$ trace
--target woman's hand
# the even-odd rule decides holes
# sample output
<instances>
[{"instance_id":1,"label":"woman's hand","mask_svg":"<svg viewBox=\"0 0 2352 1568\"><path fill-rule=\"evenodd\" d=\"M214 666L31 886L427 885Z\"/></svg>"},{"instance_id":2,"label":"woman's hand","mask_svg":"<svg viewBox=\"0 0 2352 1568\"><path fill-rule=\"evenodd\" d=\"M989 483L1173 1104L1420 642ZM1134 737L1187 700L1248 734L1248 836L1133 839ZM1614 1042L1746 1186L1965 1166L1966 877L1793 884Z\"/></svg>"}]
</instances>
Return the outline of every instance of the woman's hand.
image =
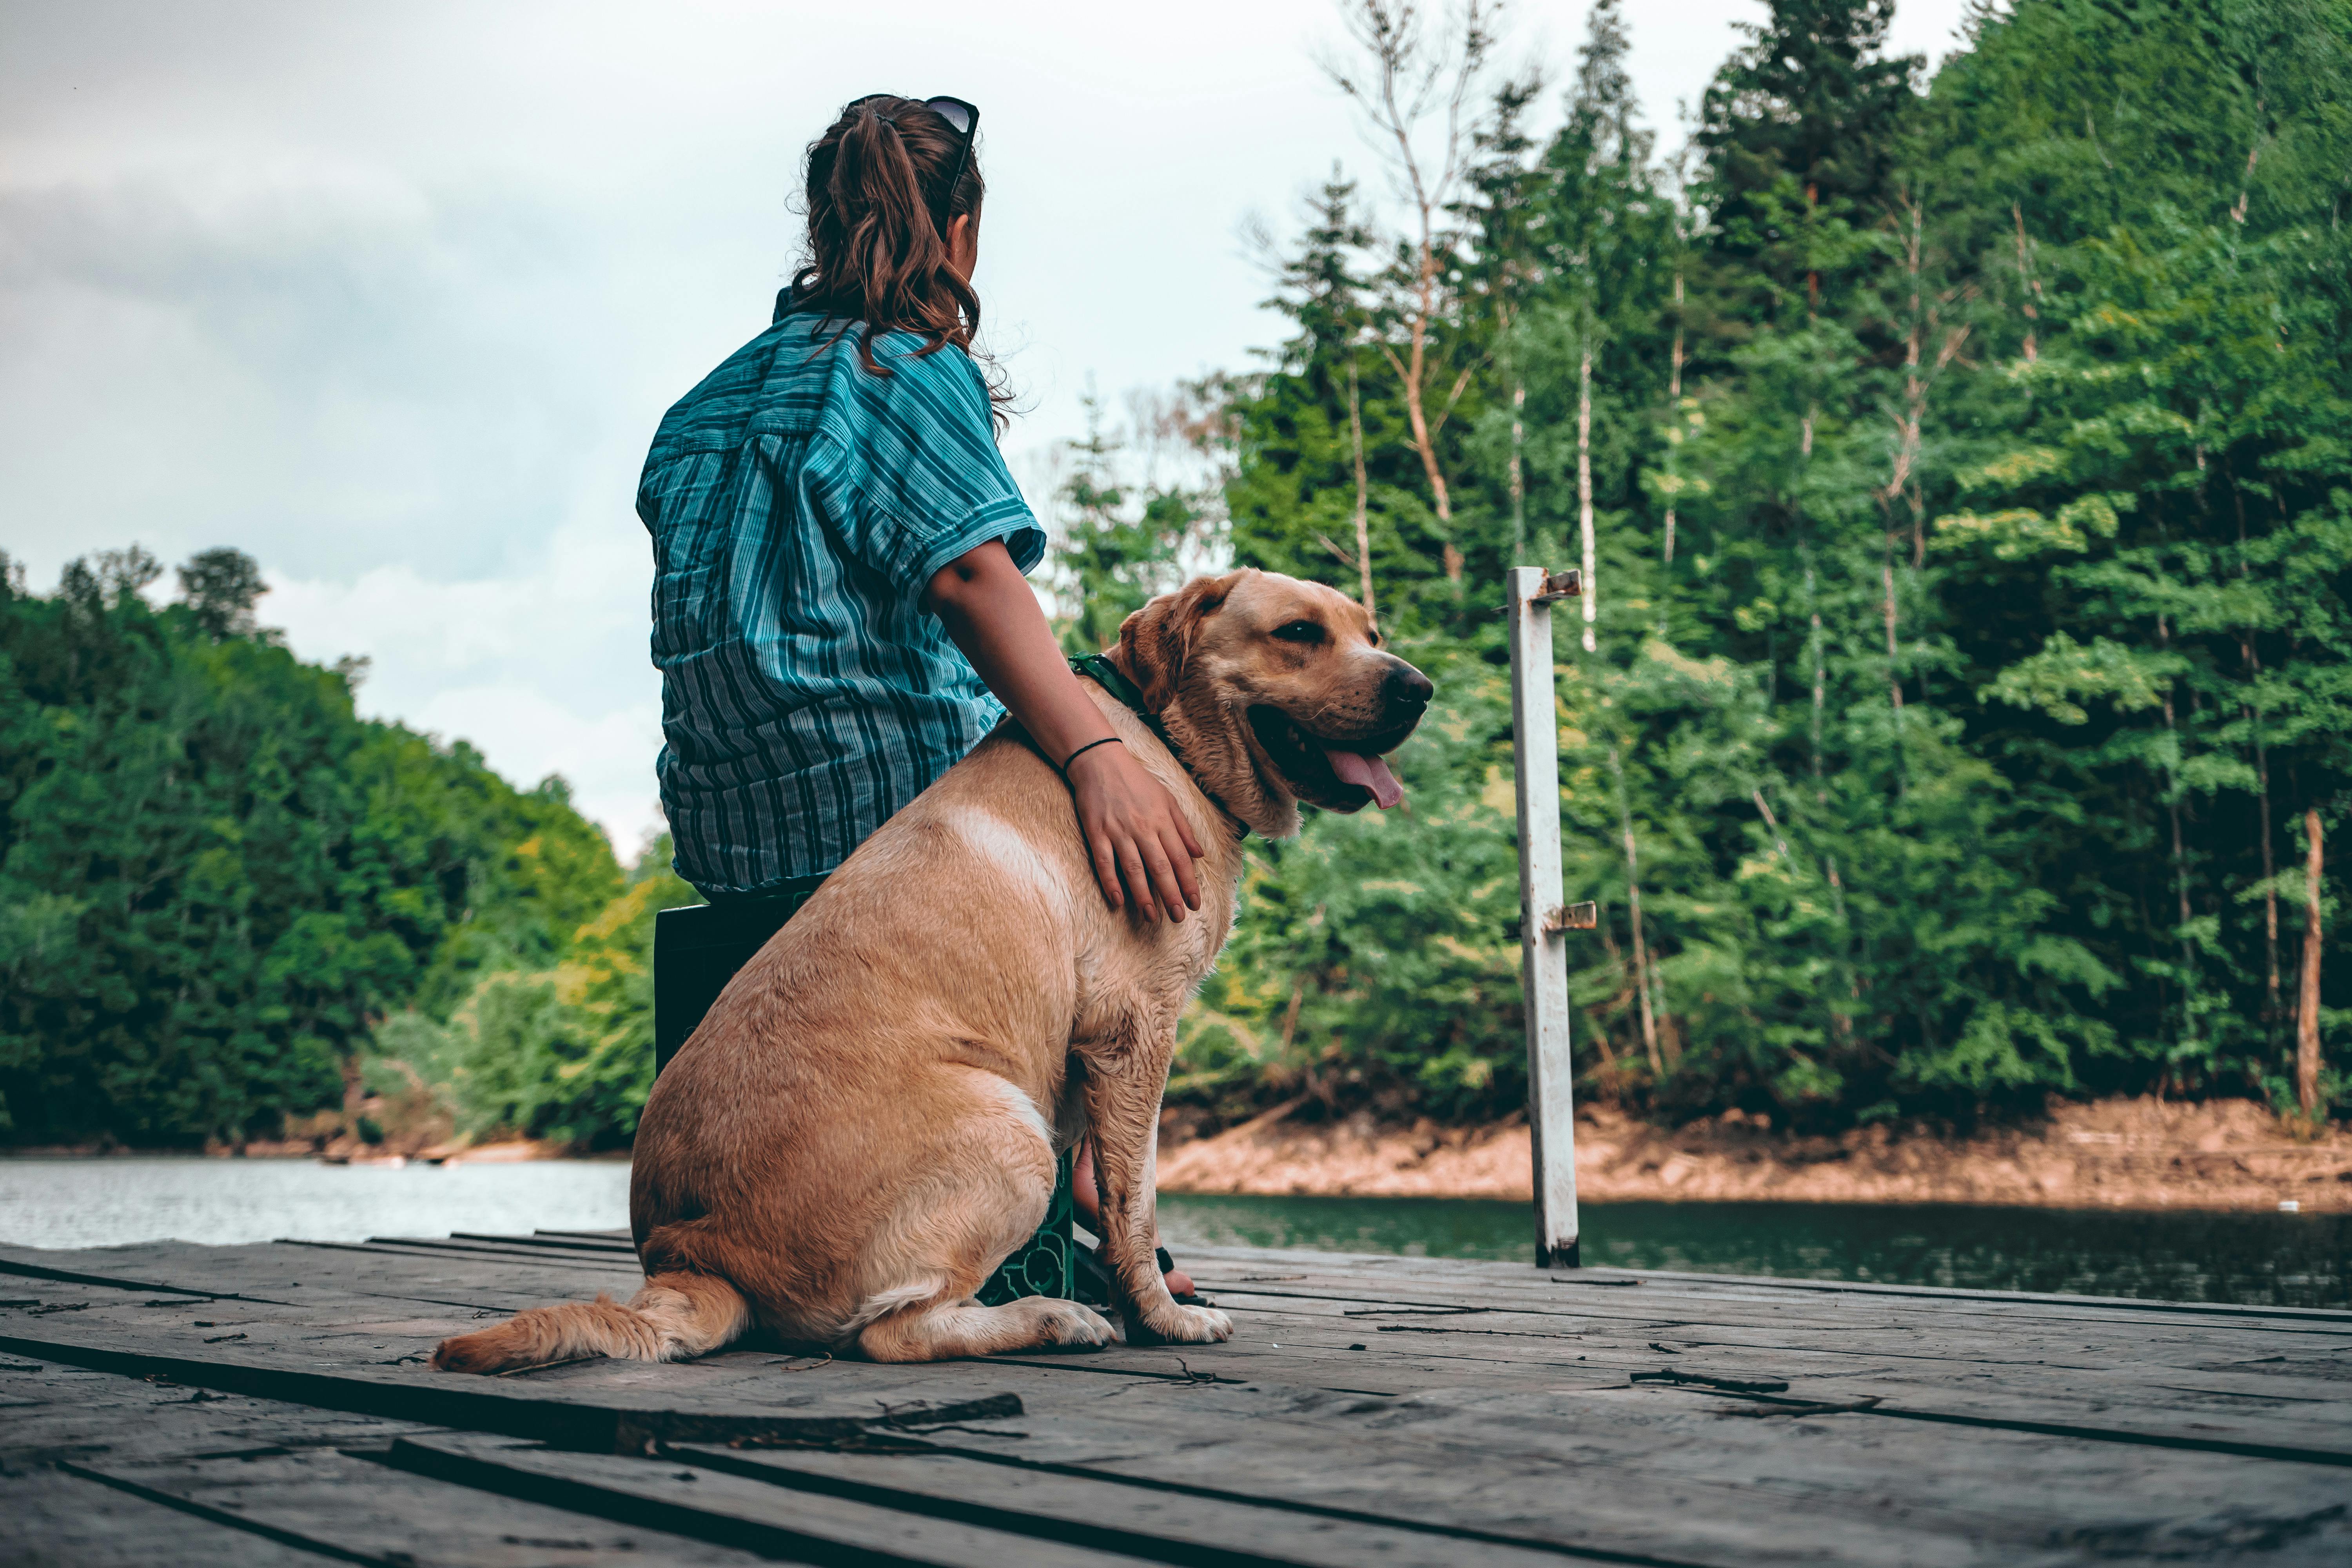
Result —
<instances>
[{"instance_id":1,"label":"woman's hand","mask_svg":"<svg viewBox=\"0 0 2352 1568\"><path fill-rule=\"evenodd\" d=\"M1163 909L1173 921L1201 906L1192 860L1204 854L1174 797L1120 743L1093 744L1110 732L1107 720L1068 666L1031 591L1001 542L990 542L958 558L933 576L922 601L1049 760L1063 763L1103 895L1114 911L1130 896L1144 918L1156 921Z\"/></svg>"},{"instance_id":2,"label":"woman's hand","mask_svg":"<svg viewBox=\"0 0 2352 1568\"><path fill-rule=\"evenodd\" d=\"M1200 896L1192 861L1204 853L1172 795L1128 752L1123 743L1094 746L1070 763L1067 774L1097 879L1111 910L1122 908L1122 883L1145 920L1157 920L1161 908L1174 922L1200 908Z\"/></svg>"}]
</instances>

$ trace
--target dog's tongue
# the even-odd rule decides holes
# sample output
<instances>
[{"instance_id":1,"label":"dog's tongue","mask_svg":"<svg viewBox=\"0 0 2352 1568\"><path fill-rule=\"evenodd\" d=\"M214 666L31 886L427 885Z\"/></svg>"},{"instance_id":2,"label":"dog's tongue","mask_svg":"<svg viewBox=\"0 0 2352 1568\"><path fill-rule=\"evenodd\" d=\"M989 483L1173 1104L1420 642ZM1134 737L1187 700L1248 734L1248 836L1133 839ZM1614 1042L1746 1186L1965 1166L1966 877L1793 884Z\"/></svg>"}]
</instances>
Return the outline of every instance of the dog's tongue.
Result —
<instances>
[{"instance_id":1,"label":"dog's tongue","mask_svg":"<svg viewBox=\"0 0 2352 1568\"><path fill-rule=\"evenodd\" d=\"M1402 788L1381 756L1326 748L1327 757L1336 774L1342 781L1368 790L1381 809L1385 810L1396 805L1403 797Z\"/></svg>"}]
</instances>

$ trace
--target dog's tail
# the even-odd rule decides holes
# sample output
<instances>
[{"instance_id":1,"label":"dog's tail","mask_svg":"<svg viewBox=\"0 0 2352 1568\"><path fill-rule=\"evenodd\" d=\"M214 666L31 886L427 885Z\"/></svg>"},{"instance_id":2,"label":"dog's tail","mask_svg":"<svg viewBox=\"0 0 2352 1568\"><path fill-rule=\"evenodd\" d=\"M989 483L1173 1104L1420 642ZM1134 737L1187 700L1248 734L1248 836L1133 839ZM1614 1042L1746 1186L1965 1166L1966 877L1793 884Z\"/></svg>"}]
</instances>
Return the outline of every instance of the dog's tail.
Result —
<instances>
[{"instance_id":1,"label":"dog's tail","mask_svg":"<svg viewBox=\"0 0 2352 1568\"><path fill-rule=\"evenodd\" d=\"M751 1307L743 1293L725 1279L710 1275L677 1272L656 1275L625 1306L601 1293L595 1301L527 1310L495 1327L442 1341L430 1362L438 1370L482 1374L595 1356L672 1363L712 1352L739 1338L751 1326Z\"/></svg>"}]
</instances>

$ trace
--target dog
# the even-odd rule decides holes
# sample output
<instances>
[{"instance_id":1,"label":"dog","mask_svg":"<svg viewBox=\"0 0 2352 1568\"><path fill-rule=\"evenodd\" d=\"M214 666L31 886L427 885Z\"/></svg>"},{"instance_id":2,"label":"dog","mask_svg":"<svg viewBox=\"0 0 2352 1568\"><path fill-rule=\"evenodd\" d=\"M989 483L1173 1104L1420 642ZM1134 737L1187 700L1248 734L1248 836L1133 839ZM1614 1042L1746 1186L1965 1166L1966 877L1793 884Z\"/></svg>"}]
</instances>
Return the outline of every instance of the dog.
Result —
<instances>
[{"instance_id":1,"label":"dog","mask_svg":"<svg viewBox=\"0 0 2352 1568\"><path fill-rule=\"evenodd\" d=\"M1087 1305L1044 1297L982 1307L974 1292L1045 1219L1060 1152L1092 1129L1104 1248L1130 1340L1202 1344L1231 1337L1227 1315L1172 1300L1155 1259L1155 1143L1180 1015L1226 941L1237 906L1244 829L1275 839L1297 833L1299 802L1346 813L1402 794L1383 759L1418 726L1433 688L1423 672L1384 650L1370 614L1331 588L1254 569L1197 580L1130 615L1108 657L1158 715L1168 742L1099 685L1087 688L1130 752L1172 793L1207 853L1197 865L1203 908L1179 923L1107 908L1063 780L1009 721L869 837L733 979L652 1089L635 1140L631 1229L647 1280L635 1298L527 1310L504 1324L441 1342L433 1366L481 1373L593 1355L672 1362L717 1352L756 1326L781 1340L902 1363L1110 1342L1113 1327Z\"/></svg>"}]
</instances>

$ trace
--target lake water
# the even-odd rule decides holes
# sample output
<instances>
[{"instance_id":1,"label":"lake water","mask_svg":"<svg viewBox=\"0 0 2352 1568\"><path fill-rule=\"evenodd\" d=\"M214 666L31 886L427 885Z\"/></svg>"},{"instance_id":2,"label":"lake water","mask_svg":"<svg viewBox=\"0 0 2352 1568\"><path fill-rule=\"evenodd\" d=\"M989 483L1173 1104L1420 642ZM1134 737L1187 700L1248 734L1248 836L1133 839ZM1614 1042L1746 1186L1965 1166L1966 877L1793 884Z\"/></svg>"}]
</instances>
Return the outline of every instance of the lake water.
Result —
<instances>
[{"instance_id":1,"label":"lake water","mask_svg":"<svg viewBox=\"0 0 2352 1568\"><path fill-rule=\"evenodd\" d=\"M623 1161L563 1161L440 1166L337 1166L307 1159L110 1158L0 1160L0 1242L46 1247L92 1247L165 1238L229 1246L287 1238L351 1242L374 1236L446 1236L456 1231L499 1232L614 1227L627 1224L629 1166Z\"/></svg>"},{"instance_id":2,"label":"lake water","mask_svg":"<svg viewBox=\"0 0 2352 1568\"><path fill-rule=\"evenodd\" d=\"M2352 1308L2352 1217L2315 1215L2127 1213L1959 1206L1709 1203L1619 1203L1582 1206L1585 1261L1626 1268L2290 1306ZM372 1237L615 1227L626 1224L628 1165L616 1160L397 1168L329 1166L309 1161L138 1158L0 1160L0 1243L83 1248L168 1238L227 1245L276 1239L355 1240ZM1531 1261L1531 1220L1526 1205L1478 1200L1167 1196L1161 1201L1162 1229L1169 1245L1248 1245Z\"/></svg>"},{"instance_id":3,"label":"lake water","mask_svg":"<svg viewBox=\"0 0 2352 1568\"><path fill-rule=\"evenodd\" d=\"M2352 1308L2352 1215L2093 1211L1959 1205L1702 1202L1630 1202L1580 1205L1581 1255L1587 1264L1621 1268L2298 1307ZM1169 1240L1531 1261L1532 1215L1526 1205L1479 1200L1207 1197L1163 1197L1162 1229Z\"/></svg>"}]
</instances>

